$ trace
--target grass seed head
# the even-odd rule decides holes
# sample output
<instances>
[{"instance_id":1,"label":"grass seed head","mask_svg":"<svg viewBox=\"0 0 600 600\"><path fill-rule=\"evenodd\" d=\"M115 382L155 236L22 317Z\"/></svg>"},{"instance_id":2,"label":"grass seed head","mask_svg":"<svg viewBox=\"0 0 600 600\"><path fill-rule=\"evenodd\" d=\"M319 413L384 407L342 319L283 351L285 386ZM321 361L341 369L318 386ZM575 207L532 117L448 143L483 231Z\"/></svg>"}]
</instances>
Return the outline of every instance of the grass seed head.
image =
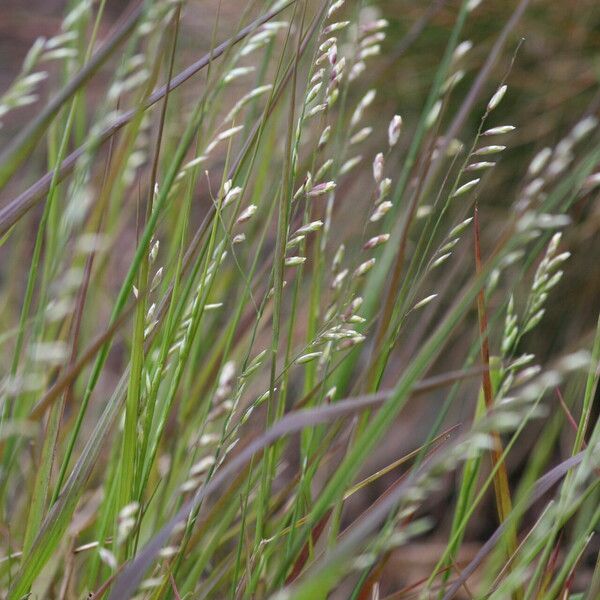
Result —
<instances>
[{"instance_id":1,"label":"grass seed head","mask_svg":"<svg viewBox=\"0 0 600 600\"><path fill-rule=\"evenodd\" d=\"M388 144L390 148L394 147L397 143L399 139L402 127L402 119L400 115L394 115L388 126Z\"/></svg>"},{"instance_id":2,"label":"grass seed head","mask_svg":"<svg viewBox=\"0 0 600 600\"><path fill-rule=\"evenodd\" d=\"M358 266L355 270L353 274L353 278L361 277L371 270L374 265L376 261L375 257L365 261Z\"/></svg>"},{"instance_id":3,"label":"grass seed head","mask_svg":"<svg viewBox=\"0 0 600 600\"><path fill-rule=\"evenodd\" d=\"M349 142L351 146L352 145L357 144L363 141L372 133L373 129L372 127L363 127L351 137Z\"/></svg>"},{"instance_id":4,"label":"grass seed head","mask_svg":"<svg viewBox=\"0 0 600 600\"><path fill-rule=\"evenodd\" d=\"M424 307L434 300L438 295L439 294L431 294L418 302L414 305L412 310L417 310Z\"/></svg>"},{"instance_id":5,"label":"grass seed head","mask_svg":"<svg viewBox=\"0 0 600 600\"><path fill-rule=\"evenodd\" d=\"M480 182L480 177L475 179L471 180L457 188L455 192L452 195L452 197L457 197L466 193L472 189Z\"/></svg>"},{"instance_id":6,"label":"grass seed head","mask_svg":"<svg viewBox=\"0 0 600 600\"><path fill-rule=\"evenodd\" d=\"M370 219L371 222L376 222L382 219L392 207L392 202L388 201L383 201L376 206L375 210L371 216Z\"/></svg>"},{"instance_id":7,"label":"grass seed head","mask_svg":"<svg viewBox=\"0 0 600 600\"><path fill-rule=\"evenodd\" d=\"M327 18L329 18L344 5L345 1L346 0L338 0L334 2L333 2L329 8L327 12Z\"/></svg>"},{"instance_id":8,"label":"grass seed head","mask_svg":"<svg viewBox=\"0 0 600 600\"><path fill-rule=\"evenodd\" d=\"M440 114L442 106L442 100L437 100L432 107L427 116L425 120L425 125L427 129L431 128L437 120Z\"/></svg>"},{"instance_id":9,"label":"grass seed head","mask_svg":"<svg viewBox=\"0 0 600 600\"><path fill-rule=\"evenodd\" d=\"M348 79L351 82L355 81L366 69L366 65L364 61L355 62L351 69L349 74Z\"/></svg>"},{"instance_id":10,"label":"grass seed head","mask_svg":"<svg viewBox=\"0 0 600 600\"><path fill-rule=\"evenodd\" d=\"M356 167L361 163L363 159L363 155L358 155L351 158L344 162L340 168L340 175L344 175Z\"/></svg>"},{"instance_id":11,"label":"grass seed head","mask_svg":"<svg viewBox=\"0 0 600 600\"><path fill-rule=\"evenodd\" d=\"M548 162L552 154L552 151L550 147L545 147L536 154L529 165L528 172L529 176L537 176L541 172Z\"/></svg>"},{"instance_id":12,"label":"grass seed head","mask_svg":"<svg viewBox=\"0 0 600 600\"><path fill-rule=\"evenodd\" d=\"M376 155L372 165L373 176L375 183L380 184L383 176L384 164L384 160L383 153L380 152Z\"/></svg>"},{"instance_id":13,"label":"grass seed head","mask_svg":"<svg viewBox=\"0 0 600 600\"><path fill-rule=\"evenodd\" d=\"M489 145L480 148L473 153L474 156L486 156L491 154L495 154L504 151L507 147L503 145Z\"/></svg>"},{"instance_id":14,"label":"grass seed head","mask_svg":"<svg viewBox=\"0 0 600 600\"><path fill-rule=\"evenodd\" d=\"M285 266L290 267L298 266L304 264L306 261L306 257L300 256L294 256L290 257L285 258Z\"/></svg>"},{"instance_id":15,"label":"grass seed head","mask_svg":"<svg viewBox=\"0 0 600 600\"><path fill-rule=\"evenodd\" d=\"M308 191L307 195L312 198L321 196L329 193L336 189L336 183L333 181L329 181L315 185L310 191Z\"/></svg>"},{"instance_id":16,"label":"grass seed head","mask_svg":"<svg viewBox=\"0 0 600 600\"><path fill-rule=\"evenodd\" d=\"M388 241L390 234L388 233L384 233L371 238L364 244L363 248L365 250L374 248Z\"/></svg>"},{"instance_id":17,"label":"grass seed head","mask_svg":"<svg viewBox=\"0 0 600 600\"><path fill-rule=\"evenodd\" d=\"M465 40L457 45L454 51L453 56L453 61L457 62L463 58L473 47L473 42L469 40Z\"/></svg>"},{"instance_id":18,"label":"grass seed head","mask_svg":"<svg viewBox=\"0 0 600 600\"><path fill-rule=\"evenodd\" d=\"M515 130L515 126L509 125L505 125L503 126L499 126L491 128L485 131L480 135L485 136L489 136L500 135L504 134L509 133Z\"/></svg>"},{"instance_id":19,"label":"grass seed head","mask_svg":"<svg viewBox=\"0 0 600 600\"><path fill-rule=\"evenodd\" d=\"M468 165L465 169L465 171L475 171L487 169L491 168L495 166L495 162L482 161L480 162L472 163Z\"/></svg>"},{"instance_id":20,"label":"grass seed head","mask_svg":"<svg viewBox=\"0 0 600 600\"><path fill-rule=\"evenodd\" d=\"M501 85L491 98L487 106L487 111L490 112L496 108L499 104L503 98L507 90L507 85Z\"/></svg>"},{"instance_id":21,"label":"grass seed head","mask_svg":"<svg viewBox=\"0 0 600 600\"><path fill-rule=\"evenodd\" d=\"M251 203L240 215L237 219L236 224L242 224L246 222L251 219L257 210L257 206Z\"/></svg>"},{"instance_id":22,"label":"grass seed head","mask_svg":"<svg viewBox=\"0 0 600 600\"><path fill-rule=\"evenodd\" d=\"M299 364L303 364L314 361L315 359L319 358L322 354L322 352L318 351L316 352L312 352L304 354L299 357L296 362Z\"/></svg>"}]
</instances>

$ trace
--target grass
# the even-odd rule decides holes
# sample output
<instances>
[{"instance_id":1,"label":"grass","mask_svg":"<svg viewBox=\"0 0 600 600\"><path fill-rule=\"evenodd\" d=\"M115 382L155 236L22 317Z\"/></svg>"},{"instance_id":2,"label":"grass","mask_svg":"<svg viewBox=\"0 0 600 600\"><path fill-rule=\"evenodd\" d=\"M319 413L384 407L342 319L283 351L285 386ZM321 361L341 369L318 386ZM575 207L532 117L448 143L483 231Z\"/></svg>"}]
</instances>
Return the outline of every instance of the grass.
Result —
<instances>
[{"instance_id":1,"label":"grass","mask_svg":"<svg viewBox=\"0 0 600 600\"><path fill-rule=\"evenodd\" d=\"M199 8L185 1L133 2L108 33L102 34L108 2L71 1L59 32L34 44L13 84L0 96L0 114L7 127L32 104L38 115L19 127L0 155L2 285L0 423L0 588L5 598L176 598L441 598L598 598L600 565L597 561L599 428L596 419L600 326L590 322L575 346L562 345L549 357L531 348L552 329L545 311L557 294L568 300L571 251L583 208L596 204L600 142L593 110L573 114L568 127L510 171L509 205L501 219L494 210L496 177L520 140L519 121L504 120L521 54L514 31L531 7L523 0L493 33L494 42L473 76L464 75L473 50L464 33L480 19L479 2L433 3L403 36L393 34L396 24L362 2L248 2L234 11L223 1L204 27L202 59L189 28ZM420 111L385 111L385 84L372 75L390 55L398 77L406 53L434 26L439 11L452 17L433 71L422 71ZM393 567L414 546L429 554L419 572ZM473 542L479 550L466 561L465 550ZM566 304L563 319L577 318Z\"/></svg>"}]
</instances>

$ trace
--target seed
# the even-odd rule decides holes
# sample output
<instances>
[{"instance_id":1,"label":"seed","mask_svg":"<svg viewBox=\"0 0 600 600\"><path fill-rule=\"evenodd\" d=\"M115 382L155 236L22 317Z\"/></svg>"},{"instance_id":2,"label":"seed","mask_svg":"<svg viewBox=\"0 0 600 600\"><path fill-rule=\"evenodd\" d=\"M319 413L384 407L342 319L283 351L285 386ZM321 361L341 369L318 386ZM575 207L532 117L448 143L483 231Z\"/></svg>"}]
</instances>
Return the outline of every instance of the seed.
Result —
<instances>
[{"instance_id":1,"label":"seed","mask_svg":"<svg viewBox=\"0 0 600 600\"><path fill-rule=\"evenodd\" d=\"M296 256L292 256L294 257L289 257L285 259L285 266L296 266L304 264L306 261L306 257Z\"/></svg>"},{"instance_id":2,"label":"seed","mask_svg":"<svg viewBox=\"0 0 600 600\"><path fill-rule=\"evenodd\" d=\"M508 133L514 130L516 126L508 125L500 126L489 129L483 132L481 136L487 136L498 135Z\"/></svg>"},{"instance_id":3,"label":"seed","mask_svg":"<svg viewBox=\"0 0 600 600\"><path fill-rule=\"evenodd\" d=\"M501 152L506 149L506 146L500 145L490 145L481 148L477 150L472 154L479 156L487 155L496 153Z\"/></svg>"},{"instance_id":4,"label":"seed","mask_svg":"<svg viewBox=\"0 0 600 600\"><path fill-rule=\"evenodd\" d=\"M211 456L207 456L202 459L192 466L189 473L191 477L195 477L200 475L206 472L211 467L215 464L215 458Z\"/></svg>"},{"instance_id":5,"label":"seed","mask_svg":"<svg viewBox=\"0 0 600 600\"><path fill-rule=\"evenodd\" d=\"M394 147L398 141L401 132L402 124L402 119L400 115L395 115L390 122L388 129L388 142L390 147Z\"/></svg>"},{"instance_id":6,"label":"seed","mask_svg":"<svg viewBox=\"0 0 600 600\"><path fill-rule=\"evenodd\" d=\"M363 249L371 249L376 247L388 241L390 234L386 233L375 236L370 239L364 244Z\"/></svg>"},{"instance_id":7,"label":"seed","mask_svg":"<svg viewBox=\"0 0 600 600\"><path fill-rule=\"evenodd\" d=\"M469 217L460 223L452 229L448 235L449 239L453 238L461 234L472 221L474 217Z\"/></svg>"},{"instance_id":8,"label":"seed","mask_svg":"<svg viewBox=\"0 0 600 600\"><path fill-rule=\"evenodd\" d=\"M431 267L434 268L438 266L444 262L450 257L452 253L448 252L440 256L440 257L433 261Z\"/></svg>"},{"instance_id":9,"label":"seed","mask_svg":"<svg viewBox=\"0 0 600 600\"><path fill-rule=\"evenodd\" d=\"M346 277L348 273L348 269L344 269L337 274L333 280L331 284L331 288L334 289L339 289L339 288Z\"/></svg>"},{"instance_id":10,"label":"seed","mask_svg":"<svg viewBox=\"0 0 600 600\"><path fill-rule=\"evenodd\" d=\"M473 163L467 166L465 170L466 171L473 171L486 169L495 166L495 162L490 162L482 161L484 162L479 162Z\"/></svg>"},{"instance_id":11,"label":"seed","mask_svg":"<svg viewBox=\"0 0 600 600\"><path fill-rule=\"evenodd\" d=\"M308 104L313 100L315 99L323 84L322 82L317 82L311 89L308 93L305 100L305 103Z\"/></svg>"},{"instance_id":12,"label":"seed","mask_svg":"<svg viewBox=\"0 0 600 600\"><path fill-rule=\"evenodd\" d=\"M391 188L391 184L392 182L390 178L383 178L379 185L379 190L378 195L377 202L380 202L385 199L388 195Z\"/></svg>"},{"instance_id":13,"label":"seed","mask_svg":"<svg viewBox=\"0 0 600 600\"><path fill-rule=\"evenodd\" d=\"M431 295L426 297L417 303L413 308L413 310L415 310L423 307L429 303L438 296L436 295L438 294L433 294Z\"/></svg>"},{"instance_id":14,"label":"seed","mask_svg":"<svg viewBox=\"0 0 600 600\"><path fill-rule=\"evenodd\" d=\"M235 126L225 130L220 133L217 138L220 141L222 141L230 138L240 131L245 127L241 125L239 126Z\"/></svg>"},{"instance_id":15,"label":"seed","mask_svg":"<svg viewBox=\"0 0 600 600\"><path fill-rule=\"evenodd\" d=\"M469 40L465 40L459 44L454 51L453 56L453 60L456 61L460 60L464 56L470 51L473 46L473 42Z\"/></svg>"},{"instance_id":16,"label":"seed","mask_svg":"<svg viewBox=\"0 0 600 600\"><path fill-rule=\"evenodd\" d=\"M375 257L368 260L360 264L353 273L353 277L358 277L362 276L368 272L374 265L376 261Z\"/></svg>"},{"instance_id":17,"label":"seed","mask_svg":"<svg viewBox=\"0 0 600 600\"><path fill-rule=\"evenodd\" d=\"M391 209L392 205L391 201L384 201L379 204L374 212L370 218L370 222L376 222L383 218L386 213Z\"/></svg>"},{"instance_id":18,"label":"seed","mask_svg":"<svg viewBox=\"0 0 600 600\"><path fill-rule=\"evenodd\" d=\"M255 213L257 209L257 205L251 204L241 213L236 222L237 224L241 224L249 220Z\"/></svg>"},{"instance_id":19,"label":"seed","mask_svg":"<svg viewBox=\"0 0 600 600\"><path fill-rule=\"evenodd\" d=\"M488 104L487 109L488 112L496 108L501 101L505 94L507 89L507 85L501 85L491 98Z\"/></svg>"},{"instance_id":20,"label":"seed","mask_svg":"<svg viewBox=\"0 0 600 600\"><path fill-rule=\"evenodd\" d=\"M333 180L325 183L318 184L311 189L307 194L310 197L315 197L323 195L328 193L332 191L336 188L336 184Z\"/></svg>"},{"instance_id":21,"label":"seed","mask_svg":"<svg viewBox=\"0 0 600 600\"><path fill-rule=\"evenodd\" d=\"M337 1L333 3L330 7L327 12L327 18L331 17L333 13L343 6L345 0L337 0Z\"/></svg>"},{"instance_id":22,"label":"seed","mask_svg":"<svg viewBox=\"0 0 600 600\"><path fill-rule=\"evenodd\" d=\"M540 173L547 163L552 153L551 148L545 147L535 155L530 164L528 170L529 175L534 176Z\"/></svg>"},{"instance_id":23,"label":"seed","mask_svg":"<svg viewBox=\"0 0 600 600\"><path fill-rule=\"evenodd\" d=\"M378 44L367 47L360 51L359 56L359 60L363 60L372 56L378 56L381 52L381 46Z\"/></svg>"},{"instance_id":24,"label":"seed","mask_svg":"<svg viewBox=\"0 0 600 600\"><path fill-rule=\"evenodd\" d=\"M235 68L231 70L225 75L223 79L224 83L228 83L237 78L250 73L254 71L255 67L250 66L246 67L241 67Z\"/></svg>"},{"instance_id":25,"label":"seed","mask_svg":"<svg viewBox=\"0 0 600 600\"><path fill-rule=\"evenodd\" d=\"M480 180L480 178L476 178L464 184L457 189L452 195L452 197L456 197L464 194L470 190L478 184Z\"/></svg>"},{"instance_id":26,"label":"seed","mask_svg":"<svg viewBox=\"0 0 600 600\"><path fill-rule=\"evenodd\" d=\"M373 167L373 176L376 183L379 184L382 180L384 165L384 158L381 152L376 155L376 156L373 162L372 169Z\"/></svg>"},{"instance_id":27,"label":"seed","mask_svg":"<svg viewBox=\"0 0 600 600\"><path fill-rule=\"evenodd\" d=\"M321 166L317 172L315 176L315 180L319 180L323 177L333 164L333 159L328 159Z\"/></svg>"},{"instance_id":28,"label":"seed","mask_svg":"<svg viewBox=\"0 0 600 600\"><path fill-rule=\"evenodd\" d=\"M342 21L340 22L336 22L331 24L323 29L322 34L324 36L326 36L335 31L339 31L339 30L343 29L349 25L350 21Z\"/></svg>"},{"instance_id":29,"label":"seed","mask_svg":"<svg viewBox=\"0 0 600 600\"><path fill-rule=\"evenodd\" d=\"M327 104L318 104L306 113L306 118L309 118L314 116L322 112L327 109Z\"/></svg>"},{"instance_id":30,"label":"seed","mask_svg":"<svg viewBox=\"0 0 600 600\"><path fill-rule=\"evenodd\" d=\"M441 100L437 100L432 107L427 116L425 123L426 128L430 128L436 121L439 115L441 110L442 104Z\"/></svg>"},{"instance_id":31,"label":"seed","mask_svg":"<svg viewBox=\"0 0 600 600\"><path fill-rule=\"evenodd\" d=\"M331 130L331 126L329 124L323 131L319 139L318 145L318 149L321 150L326 144L329 139L330 134Z\"/></svg>"},{"instance_id":32,"label":"seed","mask_svg":"<svg viewBox=\"0 0 600 600\"><path fill-rule=\"evenodd\" d=\"M313 352L305 354L301 356L297 359L297 363L300 364L304 364L310 362L319 357L323 354L319 351L317 352Z\"/></svg>"},{"instance_id":33,"label":"seed","mask_svg":"<svg viewBox=\"0 0 600 600\"><path fill-rule=\"evenodd\" d=\"M305 225L301 227L296 231L294 235L298 235L312 232L317 231L322 228L323 224L322 220L316 220Z\"/></svg>"},{"instance_id":34,"label":"seed","mask_svg":"<svg viewBox=\"0 0 600 600\"><path fill-rule=\"evenodd\" d=\"M364 127L352 136L349 141L350 145L356 144L361 142L365 140L372 132L372 127Z\"/></svg>"},{"instance_id":35,"label":"seed","mask_svg":"<svg viewBox=\"0 0 600 600\"><path fill-rule=\"evenodd\" d=\"M348 172L358 165L362 160L362 155L358 155L344 162L340 169L340 174L342 175Z\"/></svg>"}]
</instances>

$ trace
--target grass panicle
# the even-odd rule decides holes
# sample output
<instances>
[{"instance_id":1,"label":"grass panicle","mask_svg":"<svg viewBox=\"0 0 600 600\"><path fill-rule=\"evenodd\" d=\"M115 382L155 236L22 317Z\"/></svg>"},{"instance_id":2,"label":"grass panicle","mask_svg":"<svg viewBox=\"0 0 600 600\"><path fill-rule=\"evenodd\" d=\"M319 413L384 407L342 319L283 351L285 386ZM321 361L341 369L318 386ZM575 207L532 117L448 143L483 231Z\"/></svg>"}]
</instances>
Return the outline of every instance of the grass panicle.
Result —
<instances>
[{"instance_id":1,"label":"grass panicle","mask_svg":"<svg viewBox=\"0 0 600 600\"><path fill-rule=\"evenodd\" d=\"M391 3L291 0L198 5L188 0L134 1L118 16L110 3L73 0L47 36L35 41L0 98L0 326L0 595L4 598L182 599L186 598L369 599L462 597L596 599L600 585L597 549L600 429L597 419L600 324L589 299L597 287L581 266L597 246L600 138L589 72L582 87L551 95L533 109L527 102L542 68L517 32L540 25L527 0L509 10L474 1L410 3L399 13Z\"/></svg>"}]
</instances>

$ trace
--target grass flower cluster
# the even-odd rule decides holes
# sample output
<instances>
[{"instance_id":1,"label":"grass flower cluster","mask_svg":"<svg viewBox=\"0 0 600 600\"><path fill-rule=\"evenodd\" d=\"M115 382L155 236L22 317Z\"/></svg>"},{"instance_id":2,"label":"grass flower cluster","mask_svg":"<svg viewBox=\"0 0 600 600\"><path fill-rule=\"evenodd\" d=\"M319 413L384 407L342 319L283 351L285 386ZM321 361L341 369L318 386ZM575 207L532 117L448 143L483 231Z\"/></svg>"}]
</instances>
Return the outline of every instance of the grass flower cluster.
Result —
<instances>
[{"instance_id":1,"label":"grass flower cluster","mask_svg":"<svg viewBox=\"0 0 600 600\"><path fill-rule=\"evenodd\" d=\"M587 566L600 522L600 431L594 406L599 374L600 326L550 362L536 355L531 340L544 326L549 299L569 293L563 285L571 257L568 241L575 203L597 201L600 136L594 114L576 115L566 136L536 153L512 179L509 217L494 221L493 177L519 138L519 127L498 116L511 98L511 67L500 82L490 75L528 2L522 0L472 78L474 44L463 38L466 25L477 20L480 1L453 2L453 21L433 74L422 74L426 90L418 115L386 102L369 76L393 49L386 14L363 2L290 0L219 3L202 58L191 52L187 17L208 10L189 0L134 1L109 30L104 26L108 1L73 0L55 36L34 42L14 83L0 96L0 115L5 131L23 110L36 111L0 151L0 298L0 594L7 599L326 599L440 598L600 598L600 562ZM425 577L393 572L394 558L434 537L440 541ZM463 553L484 510L486 527L468 561ZM431 404L435 419L415 426L414 410ZM553 453L566 429L573 444ZM405 48L419 38L411 30L400 42ZM434 506L441 494L446 499L442 517Z\"/></svg>"}]
</instances>

